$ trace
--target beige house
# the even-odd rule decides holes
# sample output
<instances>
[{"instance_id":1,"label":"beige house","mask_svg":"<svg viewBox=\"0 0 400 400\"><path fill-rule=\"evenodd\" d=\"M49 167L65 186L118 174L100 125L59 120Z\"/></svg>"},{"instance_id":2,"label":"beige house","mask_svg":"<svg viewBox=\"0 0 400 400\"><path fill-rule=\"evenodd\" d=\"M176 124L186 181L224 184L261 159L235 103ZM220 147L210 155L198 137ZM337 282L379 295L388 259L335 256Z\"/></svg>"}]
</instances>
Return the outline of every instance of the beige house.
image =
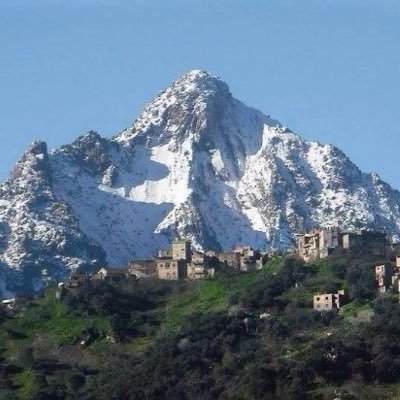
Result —
<instances>
[{"instance_id":1,"label":"beige house","mask_svg":"<svg viewBox=\"0 0 400 400\"><path fill-rule=\"evenodd\" d=\"M130 276L137 278L141 278L152 277L157 276L157 266L156 262L153 258L152 260L136 260L132 261L129 263L127 275Z\"/></svg>"},{"instance_id":2,"label":"beige house","mask_svg":"<svg viewBox=\"0 0 400 400\"><path fill-rule=\"evenodd\" d=\"M177 260L183 260L190 261L191 257L191 242L186 240L174 240L172 244L172 259Z\"/></svg>"},{"instance_id":3,"label":"beige house","mask_svg":"<svg viewBox=\"0 0 400 400\"><path fill-rule=\"evenodd\" d=\"M185 260L178 260L168 259L157 259L156 261L157 271L157 275L159 279L166 280L178 280L186 278L186 266L187 264Z\"/></svg>"},{"instance_id":4,"label":"beige house","mask_svg":"<svg viewBox=\"0 0 400 400\"><path fill-rule=\"evenodd\" d=\"M384 293L389 290L392 285L393 269L392 265L389 263L384 263L386 264L377 265L375 268L375 279L377 288L379 293Z\"/></svg>"},{"instance_id":5,"label":"beige house","mask_svg":"<svg viewBox=\"0 0 400 400\"><path fill-rule=\"evenodd\" d=\"M215 273L215 269L211 268L206 268L204 265L191 263L187 265L187 279L190 280L195 280L209 278L214 277Z\"/></svg>"},{"instance_id":6,"label":"beige house","mask_svg":"<svg viewBox=\"0 0 400 400\"><path fill-rule=\"evenodd\" d=\"M194 250L193 249L191 256L191 262L194 264L200 264L202 265L208 262L208 261L211 257L208 256L204 253L200 251Z\"/></svg>"},{"instance_id":7,"label":"beige house","mask_svg":"<svg viewBox=\"0 0 400 400\"><path fill-rule=\"evenodd\" d=\"M297 237L297 251L300 257L306 261L306 262L329 256L339 246L341 237L340 236L340 232L338 228L317 228L308 233Z\"/></svg>"},{"instance_id":8,"label":"beige house","mask_svg":"<svg viewBox=\"0 0 400 400\"><path fill-rule=\"evenodd\" d=\"M335 294L331 293L327 293L319 294L313 296L313 309L316 311L326 311L339 310L344 303L345 298L345 294L344 290L340 290Z\"/></svg>"},{"instance_id":9,"label":"beige house","mask_svg":"<svg viewBox=\"0 0 400 400\"><path fill-rule=\"evenodd\" d=\"M190 241L184 240L174 240L170 250L162 251L158 251L158 256L155 260L157 275L159 279L168 280L177 280L184 279L187 275L187 264L191 259L191 245Z\"/></svg>"},{"instance_id":10,"label":"beige house","mask_svg":"<svg viewBox=\"0 0 400 400\"><path fill-rule=\"evenodd\" d=\"M332 254L335 249L341 249L346 252L350 252L354 254L363 253L381 256L385 256L389 242L385 233L374 231L361 231L360 233L352 232L343 232L336 228L315 228L311 232L297 236L297 252L300 257L307 262L326 257Z\"/></svg>"}]
</instances>

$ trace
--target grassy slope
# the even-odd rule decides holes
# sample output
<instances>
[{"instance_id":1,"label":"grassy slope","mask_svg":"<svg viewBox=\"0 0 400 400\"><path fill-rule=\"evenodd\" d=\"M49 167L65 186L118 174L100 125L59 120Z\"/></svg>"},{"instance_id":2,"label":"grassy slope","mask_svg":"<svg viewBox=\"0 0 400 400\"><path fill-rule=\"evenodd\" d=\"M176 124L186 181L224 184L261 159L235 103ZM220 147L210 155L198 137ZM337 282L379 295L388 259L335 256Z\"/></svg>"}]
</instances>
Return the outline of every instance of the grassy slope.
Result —
<instances>
[{"instance_id":1,"label":"grassy slope","mask_svg":"<svg viewBox=\"0 0 400 400\"><path fill-rule=\"evenodd\" d=\"M229 278L220 278L209 280L190 283L191 289L182 293L173 295L168 303L166 310L166 324L169 329L174 329L178 328L182 320L188 315L195 312L214 312L226 309L229 296L235 293L239 293L251 284L257 277L261 273L266 271L273 272L280 266L282 259L277 257L266 263L262 270L240 275L235 275Z\"/></svg>"},{"instance_id":2,"label":"grassy slope","mask_svg":"<svg viewBox=\"0 0 400 400\"><path fill-rule=\"evenodd\" d=\"M100 339L88 348L80 351L87 354L86 362L92 363L102 363L99 354L112 348L124 353L134 353L142 351L150 345L157 335L134 338L131 342L112 345L105 342L104 338L110 330L109 318L103 317L97 317L91 321L83 315L68 311L65 305L55 299L54 292L49 292L45 297L33 301L27 306L19 317L8 320L0 326L0 343L6 343L5 354L7 359L16 360L22 348L27 345L33 345L36 352L40 352L42 347L46 348L77 344L82 337L82 333L92 324L100 334ZM162 306L165 313L165 319L160 329L177 330L185 317L195 312L212 312L229 309L228 299L235 294L239 294L255 281L258 275L266 271L273 273L279 269L283 258L277 258L269 261L262 270L246 274L228 276L222 276L212 280L185 283L177 286L177 290L166 299L166 304ZM328 261L321 261L308 266L315 271L314 276L297 289L291 289L283 294L284 297L304 302L311 306L312 295L316 292L321 290L322 286L334 278L328 265ZM340 314L341 323L338 328L344 332L349 325L353 329L355 324L361 323L371 317L372 313L370 306L351 303L344 307ZM34 388L34 383L31 371L27 368L16 376L15 383L20 386L19 391L19 397L28 399ZM322 336L325 332L307 332L308 341ZM301 351L302 345L297 349L289 349L293 351Z\"/></svg>"},{"instance_id":3,"label":"grassy slope","mask_svg":"<svg viewBox=\"0 0 400 400\"><path fill-rule=\"evenodd\" d=\"M0 325L0 343L5 344L1 348L6 358L12 361L18 360L23 349L28 346L33 348L36 355L47 354L56 349L60 346L77 343L82 337L82 333L93 325L99 333L107 333L110 329L108 318L97 317L92 320L89 320L81 315L69 312L66 306L61 302L57 301L52 290L45 297L31 301L23 310L21 314L17 317L7 320ZM18 388L18 398L25 399L32 399L31 393L35 390L34 377L32 371L28 367L15 376L14 383Z\"/></svg>"},{"instance_id":4,"label":"grassy slope","mask_svg":"<svg viewBox=\"0 0 400 400\"><path fill-rule=\"evenodd\" d=\"M1 333L1 337L7 341L9 354L12 357L16 356L19 349L24 345L33 343L35 339L41 340L45 339L48 345L61 345L75 343L81 338L83 332L92 324L101 332L109 331L109 324L107 319L99 317L90 320L81 315L69 312L67 308L63 303L56 300L53 292L49 292L45 297L30 302L19 317L7 320L2 326Z\"/></svg>"}]
</instances>

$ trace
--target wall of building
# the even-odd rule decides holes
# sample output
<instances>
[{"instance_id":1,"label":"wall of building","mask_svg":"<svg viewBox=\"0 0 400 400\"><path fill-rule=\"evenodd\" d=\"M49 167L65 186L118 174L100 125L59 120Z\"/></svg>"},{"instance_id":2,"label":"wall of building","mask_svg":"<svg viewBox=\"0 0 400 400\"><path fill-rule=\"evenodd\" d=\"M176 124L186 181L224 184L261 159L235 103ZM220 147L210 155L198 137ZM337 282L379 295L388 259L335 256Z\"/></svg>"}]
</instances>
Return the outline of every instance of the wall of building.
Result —
<instances>
[{"instance_id":1,"label":"wall of building","mask_svg":"<svg viewBox=\"0 0 400 400\"><path fill-rule=\"evenodd\" d=\"M186 277L186 263L182 260L158 260L157 263L157 275L159 279L168 280L177 280L182 279Z\"/></svg>"},{"instance_id":2,"label":"wall of building","mask_svg":"<svg viewBox=\"0 0 400 400\"><path fill-rule=\"evenodd\" d=\"M345 300L345 295L343 290L339 290L337 294L329 293L318 294L313 297L313 306L314 310L319 311L326 311L339 310L343 304Z\"/></svg>"},{"instance_id":3,"label":"wall of building","mask_svg":"<svg viewBox=\"0 0 400 400\"><path fill-rule=\"evenodd\" d=\"M228 264L227 265L235 268L240 269L240 253L231 252L228 252L224 253L219 253L217 256L218 260L222 263Z\"/></svg>"},{"instance_id":4,"label":"wall of building","mask_svg":"<svg viewBox=\"0 0 400 400\"><path fill-rule=\"evenodd\" d=\"M172 243L172 258L176 260L180 260L180 259L188 261L191 257L191 246L189 241L176 241Z\"/></svg>"}]
</instances>

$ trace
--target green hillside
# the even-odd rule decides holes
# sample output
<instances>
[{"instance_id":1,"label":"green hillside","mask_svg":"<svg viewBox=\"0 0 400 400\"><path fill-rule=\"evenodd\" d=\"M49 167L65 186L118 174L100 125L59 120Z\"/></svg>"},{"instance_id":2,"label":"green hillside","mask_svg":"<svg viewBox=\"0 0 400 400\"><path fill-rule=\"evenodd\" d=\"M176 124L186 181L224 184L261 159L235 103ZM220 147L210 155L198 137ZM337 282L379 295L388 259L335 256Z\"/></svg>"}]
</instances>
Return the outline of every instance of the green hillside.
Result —
<instances>
[{"instance_id":1,"label":"green hillside","mask_svg":"<svg viewBox=\"0 0 400 400\"><path fill-rule=\"evenodd\" d=\"M154 280L122 280L114 282L89 282L78 289L71 290L59 302L52 287L37 299L19 299L14 311L0 310L0 399L296 399L357 399L400 398L400 308L397 296L389 293L376 298L373 273L374 260L333 257L307 265L293 257L276 257L265 264L262 270L244 274L229 269L221 270L214 279L194 282L166 282ZM337 312L318 313L312 310L312 296L319 292L334 292L344 288L349 297L347 304Z\"/></svg>"}]
</instances>

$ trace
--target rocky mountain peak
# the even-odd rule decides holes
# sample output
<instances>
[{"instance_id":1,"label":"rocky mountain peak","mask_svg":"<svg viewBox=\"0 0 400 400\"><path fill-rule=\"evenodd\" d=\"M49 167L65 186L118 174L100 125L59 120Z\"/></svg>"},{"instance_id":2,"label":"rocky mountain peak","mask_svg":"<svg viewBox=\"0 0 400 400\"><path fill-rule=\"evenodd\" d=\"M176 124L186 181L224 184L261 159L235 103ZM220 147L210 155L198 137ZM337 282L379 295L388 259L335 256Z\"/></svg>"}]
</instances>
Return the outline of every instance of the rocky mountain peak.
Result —
<instances>
[{"instance_id":1,"label":"rocky mountain peak","mask_svg":"<svg viewBox=\"0 0 400 400\"><path fill-rule=\"evenodd\" d=\"M347 230L376 228L385 229L395 239L400 239L400 193L374 175L362 173L337 147L307 141L262 113L247 106L232 96L227 85L217 77L205 71L194 70L183 75L156 96L130 128L111 139L104 138L92 131L80 136L72 143L49 153L44 142L34 142L24 154L8 180L0 189L0 287L2 271L18 271L19 281L33 279L42 284L47 278L61 277L79 267L86 268L105 261L114 266L124 266L132 259L151 257L159 248L166 248L173 236L189 237L197 248L230 250L239 244L247 244L259 249L281 250L293 245L294 234L315 226L339 226ZM11 282L9 277L2 282Z\"/></svg>"},{"instance_id":2,"label":"rocky mountain peak","mask_svg":"<svg viewBox=\"0 0 400 400\"><path fill-rule=\"evenodd\" d=\"M171 90L175 92L178 95L186 94L209 95L213 95L230 96L231 94L228 85L218 77L206 71L198 70L192 70L180 76L171 86Z\"/></svg>"},{"instance_id":3,"label":"rocky mountain peak","mask_svg":"<svg viewBox=\"0 0 400 400\"><path fill-rule=\"evenodd\" d=\"M33 141L17 163L16 167L14 170L14 176L19 167L28 167L33 169L37 171L47 166L48 160L48 156L47 145L45 142L38 140Z\"/></svg>"},{"instance_id":4,"label":"rocky mountain peak","mask_svg":"<svg viewBox=\"0 0 400 400\"><path fill-rule=\"evenodd\" d=\"M76 139L72 144L62 146L59 151L56 151L55 154L62 154L63 157L78 164L92 174L101 174L111 165L111 161L109 157L109 152L111 145L109 141L103 138L95 131L89 131Z\"/></svg>"},{"instance_id":5,"label":"rocky mountain peak","mask_svg":"<svg viewBox=\"0 0 400 400\"><path fill-rule=\"evenodd\" d=\"M231 102L233 98L226 83L214 75L205 71L193 70L181 76L176 80L167 88L159 93L151 103L146 107L132 126L116 137L117 142L129 142L133 137L145 134L147 137L151 135L158 137L169 137L179 131L181 132L188 129L198 131L211 119L215 119L214 115L222 111L226 102Z\"/></svg>"},{"instance_id":6,"label":"rocky mountain peak","mask_svg":"<svg viewBox=\"0 0 400 400\"><path fill-rule=\"evenodd\" d=\"M38 193L42 192L44 188L51 186L51 177L48 152L46 143L39 140L34 140L16 164L10 175L9 179L5 183L0 189L1 193L5 196L20 194L26 194L27 192Z\"/></svg>"}]
</instances>

